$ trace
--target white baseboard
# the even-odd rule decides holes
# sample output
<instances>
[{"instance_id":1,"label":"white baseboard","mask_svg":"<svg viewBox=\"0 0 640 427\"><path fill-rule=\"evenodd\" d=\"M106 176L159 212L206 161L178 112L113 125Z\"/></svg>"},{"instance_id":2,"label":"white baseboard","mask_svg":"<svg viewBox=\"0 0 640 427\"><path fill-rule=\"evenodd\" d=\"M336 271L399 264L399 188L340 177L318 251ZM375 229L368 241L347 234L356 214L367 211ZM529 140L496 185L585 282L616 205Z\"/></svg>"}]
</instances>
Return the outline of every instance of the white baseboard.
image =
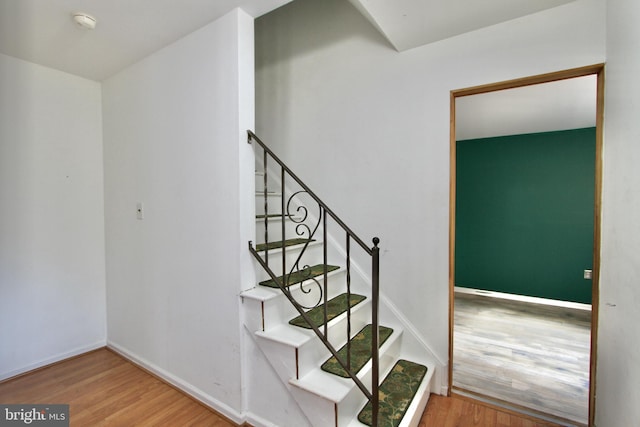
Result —
<instances>
[{"instance_id":1,"label":"white baseboard","mask_svg":"<svg viewBox=\"0 0 640 427\"><path fill-rule=\"evenodd\" d=\"M245 422L249 424L254 427L280 427L250 412L245 414Z\"/></svg>"},{"instance_id":2,"label":"white baseboard","mask_svg":"<svg viewBox=\"0 0 640 427\"><path fill-rule=\"evenodd\" d=\"M107 347L133 363L152 373L171 385L227 418L235 423L240 425L247 421L245 416L227 405L221 402L189 383L179 378L150 362L136 355L127 349L108 340ZM264 427L270 427L270 424L265 424Z\"/></svg>"},{"instance_id":3,"label":"white baseboard","mask_svg":"<svg viewBox=\"0 0 640 427\"><path fill-rule=\"evenodd\" d=\"M494 291L489 291L471 288L461 287L455 286L454 289L455 293L476 295L494 298L511 300L536 304L546 305L566 308L587 311L591 311L592 307L591 304L578 303L551 299L518 295L505 293Z\"/></svg>"},{"instance_id":4,"label":"white baseboard","mask_svg":"<svg viewBox=\"0 0 640 427\"><path fill-rule=\"evenodd\" d=\"M76 356L104 347L106 344L106 340L100 340L100 341L84 346L76 348L72 350L52 356L34 363L29 364L20 368L5 372L0 373L0 381L4 381L13 377L27 373L30 371L44 367L64 360Z\"/></svg>"}]
</instances>

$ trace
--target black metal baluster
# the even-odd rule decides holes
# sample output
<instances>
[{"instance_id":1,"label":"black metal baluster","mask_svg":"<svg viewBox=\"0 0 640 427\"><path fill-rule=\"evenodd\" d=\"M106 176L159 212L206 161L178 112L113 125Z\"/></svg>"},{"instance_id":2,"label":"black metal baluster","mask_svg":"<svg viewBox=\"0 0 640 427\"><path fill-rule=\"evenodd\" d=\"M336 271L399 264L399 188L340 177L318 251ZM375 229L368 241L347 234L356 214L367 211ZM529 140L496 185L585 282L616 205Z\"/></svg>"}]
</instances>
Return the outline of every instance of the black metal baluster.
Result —
<instances>
[{"instance_id":1,"label":"black metal baluster","mask_svg":"<svg viewBox=\"0 0 640 427\"><path fill-rule=\"evenodd\" d=\"M268 236L268 205L267 184L268 180L267 173L267 152L265 149L263 152L263 184L264 206L264 215L265 237L265 262L268 266L269 262L269 249L268 245L269 241Z\"/></svg>"},{"instance_id":2,"label":"black metal baluster","mask_svg":"<svg viewBox=\"0 0 640 427\"><path fill-rule=\"evenodd\" d=\"M351 285L350 246L350 237L348 233L346 233L346 274L347 296L347 301L350 301L351 297ZM351 308L349 303L347 314L347 361L346 363L349 368L351 368L351 343L350 339L351 335Z\"/></svg>"},{"instance_id":3,"label":"black metal baluster","mask_svg":"<svg viewBox=\"0 0 640 427\"><path fill-rule=\"evenodd\" d=\"M378 237L374 237L373 241L374 245L372 249L372 329L372 416L372 427L378 427L379 394L379 321L378 317L379 313L379 250L378 245L380 241Z\"/></svg>"},{"instance_id":4,"label":"black metal baluster","mask_svg":"<svg viewBox=\"0 0 640 427\"><path fill-rule=\"evenodd\" d=\"M323 209L321 209L323 225L323 260L324 268L323 266L324 286L324 333L325 337L328 337L328 315L327 310L328 292L327 263L328 265L327 254L327 218L326 214Z\"/></svg>"},{"instance_id":5,"label":"black metal baluster","mask_svg":"<svg viewBox=\"0 0 640 427\"><path fill-rule=\"evenodd\" d=\"M283 277L287 273L286 266L285 239L286 239L285 234L285 171L284 167L281 167L281 186L280 190L281 204L281 237L282 243L282 271ZM282 279L286 282L289 281Z\"/></svg>"}]
</instances>

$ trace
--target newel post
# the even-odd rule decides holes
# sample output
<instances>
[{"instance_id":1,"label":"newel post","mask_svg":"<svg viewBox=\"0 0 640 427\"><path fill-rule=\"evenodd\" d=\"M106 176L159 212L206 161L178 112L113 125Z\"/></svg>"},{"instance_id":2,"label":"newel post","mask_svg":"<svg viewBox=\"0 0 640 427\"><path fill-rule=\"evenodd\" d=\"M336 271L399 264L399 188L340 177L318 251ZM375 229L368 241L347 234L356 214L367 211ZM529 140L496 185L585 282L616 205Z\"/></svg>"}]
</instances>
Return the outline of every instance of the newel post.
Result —
<instances>
[{"instance_id":1,"label":"newel post","mask_svg":"<svg viewBox=\"0 0 640 427\"><path fill-rule=\"evenodd\" d=\"M379 312L379 249L378 245L380 241L379 237L374 237L373 240L374 247L372 249L372 325L373 329L372 334L372 419L372 427L378 427L379 398L379 318L378 320Z\"/></svg>"}]
</instances>

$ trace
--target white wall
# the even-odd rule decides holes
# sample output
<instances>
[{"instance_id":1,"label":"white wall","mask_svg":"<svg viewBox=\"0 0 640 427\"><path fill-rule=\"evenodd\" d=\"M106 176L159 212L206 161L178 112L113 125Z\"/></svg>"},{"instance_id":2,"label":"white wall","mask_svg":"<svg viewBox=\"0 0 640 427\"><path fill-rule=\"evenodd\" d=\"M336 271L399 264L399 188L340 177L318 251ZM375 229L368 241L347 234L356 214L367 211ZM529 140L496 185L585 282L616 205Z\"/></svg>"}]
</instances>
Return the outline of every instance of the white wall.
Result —
<instances>
[{"instance_id":1,"label":"white wall","mask_svg":"<svg viewBox=\"0 0 640 427\"><path fill-rule=\"evenodd\" d=\"M256 20L256 133L359 234L367 240L376 235L381 238L381 289L416 327L442 361L448 359L449 99L450 90L603 62L605 57L605 4L600 0L580 0L549 10L401 53L396 52L348 2L337 0L322 1L298 0Z\"/></svg>"},{"instance_id":2,"label":"white wall","mask_svg":"<svg viewBox=\"0 0 640 427\"><path fill-rule=\"evenodd\" d=\"M105 181L105 199L108 323L108 341L111 346L148 367L238 422L242 421L241 358L242 339L238 293L252 277L241 276L241 267L249 263L246 236L253 234L246 221L239 220L252 205L253 167L252 148L246 142L246 129L253 127L253 19L240 10L236 10L137 63L103 82ZM144 202L144 220L136 220L136 202Z\"/></svg>"},{"instance_id":3,"label":"white wall","mask_svg":"<svg viewBox=\"0 0 640 427\"><path fill-rule=\"evenodd\" d=\"M105 286L101 97L100 84L0 54L0 380L73 355L105 345Z\"/></svg>"},{"instance_id":4,"label":"white wall","mask_svg":"<svg viewBox=\"0 0 640 427\"><path fill-rule=\"evenodd\" d=\"M640 67L640 28L637 21L640 16L640 4L634 0L607 0L607 63L605 73L606 86L605 107L604 165L602 252L600 289L600 324L599 328L596 415L596 423L599 427L637 425L640 418L640 406L636 404L640 399L640 329L637 325L640 321L640 285L640 224L638 220L640 207L640 121L640 106L638 102Z\"/></svg>"}]
</instances>

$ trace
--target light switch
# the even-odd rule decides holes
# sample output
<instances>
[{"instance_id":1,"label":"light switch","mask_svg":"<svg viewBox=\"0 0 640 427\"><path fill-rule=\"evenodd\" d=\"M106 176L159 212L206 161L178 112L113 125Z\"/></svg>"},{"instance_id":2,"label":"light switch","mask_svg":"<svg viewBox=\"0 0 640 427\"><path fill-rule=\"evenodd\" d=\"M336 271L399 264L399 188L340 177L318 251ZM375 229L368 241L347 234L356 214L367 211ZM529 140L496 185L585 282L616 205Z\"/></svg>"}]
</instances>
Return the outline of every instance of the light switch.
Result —
<instances>
[{"instance_id":1,"label":"light switch","mask_svg":"<svg viewBox=\"0 0 640 427\"><path fill-rule=\"evenodd\" d=\"M138 220L140 220L144 219L144 210L143 203L141 202L137 202L136 207L136 216Z\"/></svg>"},{"instance_id":2,"label":"light switch","mask_svg":"<svg viewBox=\"0 0 640 427\"><path fill-rule=\"evenodd\" d=\"M584 279L588 280L592 279L592 270L584 270Z\"/></svg>"}]
</instances>

